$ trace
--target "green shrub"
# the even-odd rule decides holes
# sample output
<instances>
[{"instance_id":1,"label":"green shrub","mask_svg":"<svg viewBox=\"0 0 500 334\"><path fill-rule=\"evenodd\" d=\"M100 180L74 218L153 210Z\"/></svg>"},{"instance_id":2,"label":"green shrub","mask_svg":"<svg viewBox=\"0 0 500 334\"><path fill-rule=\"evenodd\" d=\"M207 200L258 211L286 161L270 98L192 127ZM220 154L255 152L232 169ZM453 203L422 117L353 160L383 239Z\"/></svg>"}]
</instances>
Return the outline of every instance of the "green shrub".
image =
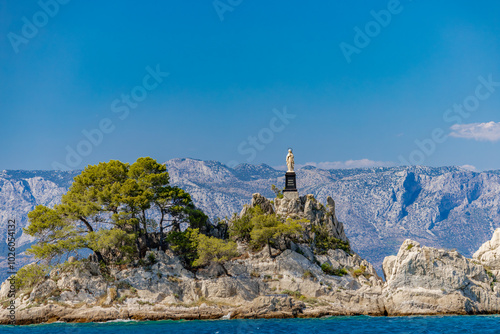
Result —
<instances>
[{"instance_id":1,"label":"green shrub","mask_svg":"<svg viewBox=\"0 0 500 334\"><path fill-rule=\"evenodd\" d=\"M315 233L314 246L316 253L321 255L326 254L329 249L340 249L344 251L349 254L351 253L350 245L348 241L344 241L340 239L335 238L329 235L328 232L324 226L313 226L312 232Z\"/></svg>"},{"instance_id":2,"label":"green shrub","mask_svg":"<svg viewBox=\"0 0 500 334\"><path fill-rule=\"evenodd\" d=\"M347 271L345 268L339 268L335 269L328 263L323 263L321 266L322 271L328 275L343 276L349 273Z\"/></svg>"},{"instance_id":3,"label":"green shrub","mask_svg":"<svg viewBox=\"0 0 500 334\"><path fill-rule=\"evenodd\" d=\"M125 295L120 296L119 299L118 297L116 301L118 301L116 302L120 304L122 303L129 297Z\"/></svg>"},{"instance_id":4,"label":"green shrub","mask_svg":"<svg viewBox=\"0 0 500 334\"><path fill-rule=\"evenodd\" d=\"M198 234L197 239L197 259L193 263L194 266L202 266L207 265L212 262L213 263L222 263L230 259L239 255L236 243L232 241L228 241L216 238L217 237L209 237L202 234Z\"/></svg>"},{"instance_id":5,"label":"green shrub","mask_svg":"<svg viewBox=\"0 0 500 334\"><path fill-rule=\"evenodd\" d=\"M200 234L198 229L187 228L184 232L170 232L166 239L172 250L183 259L184 262L190 267L194 267L207 265L212 262L221 263L239 255L236 243L232 241L223 240L215 237L210 237L203 234Z\"/></svg>"},{"instance_id":6,"label":"green shrub","mask_svg":"<svg viewBox=\"0 0 500 334\"><path fill-rule=\"evenodd\" d=\"M166 241L170 247L173 252L180 257L187 266L191 267L193 263L197 257L197 251L198 241L197 236L199 233L199 229L191 229L189 228L182 232L173 231L168 234L166 238Z\"/></svg>"},{"instance_id":7,"label":"green shrub","mask_svg":"<svg viewBox=\"0 0 500 334\"><path fill-rule=\"evenodd\" d=\"M229 235L233 240L238 241L244 241L248 242L251 238L250 234L253 228L253 225L251 221L254 216L261 215L263 214L263 212L259 205L248 209L246 213L241 217L234 216L230 225L229 231Z\"/></svg>"},{"instance_id":8,"label":"green shrub","mask_svg":"<svg viewBox=\"0 0 500 334\"><path fill-rule=\"evenodd\" d=\"M300 293L302 292L298 291L284 290L280 293L285 294L286 294L296 299L302 300L305 299L305 296Z\"/></svg>"},{"instance_id":9,"label":"green shrub","mask_svg":"<svg viewBox=\"0 0 500 334\"><path fill-rule=\"evenodd\" d=\"M411 250L414 246L413 244L409 244L407 247L407 250Z\"/></svg>"},{"instance_id":10,"label":"green shrub","mask_svg":"<svg viewBox=\"0 0 500 334\"><path fill-rule=\"evenodd\" d=\"M155 264L156 262L156 258L155 254L151 252L151 253L148 254L147 258L150 264Z\"/></svg>"},{"instance_id":11,"label":"green shrub","mask_svg":"<svg viewBox=\"0 0 500 334\"><path fill-rule=\"evenodd\" d=\"M363 264L362 266L359 266L361 267L357 269L352 271L352 276L356 277L356 278L362 275L363 275L367 276L365 274L366 268Z\"/></svg>"},{"instance_id":12,"label":"green shrub","mask_svg":"<svg viewBox=\"0 0 500 334\"><path fill-rule=\"evenodd\" d=\"M38 283L42 281L47 276L49 272L49 266L44 266L37 264L30 264L23 267L19 270L15 276L15 285L16 291L20 291L26 289L32 288Z\"/></svg>"},{"instance_id":13,"label":"green shrub","mask_svg":"<svg viewBox=\"0 0 500 334\"><path fill-rule=\"evenodd\" d=\"M299 233L303 231L303 226L300 224L308 221L304 219L299 220L288 218L284 221L281 217L276 214L261 214L252 218L251 221L253 227L250 234L251 236L251 244L255 250L262 249L266 244L269 248L269 254L272 258L270 247L277 242L282 241L293 240Z\"/></svg>"},{"instance_id":14,"label":"green shrub","mask_svg":"<svg viewBox=\"0 0 500 334\"><path fill-rule=\"evenodd\" d=\"M128 289L132 288L131 284L125 281L119 281L117 285L117 288L120 289Z\"/></svg>"}]
</instances>

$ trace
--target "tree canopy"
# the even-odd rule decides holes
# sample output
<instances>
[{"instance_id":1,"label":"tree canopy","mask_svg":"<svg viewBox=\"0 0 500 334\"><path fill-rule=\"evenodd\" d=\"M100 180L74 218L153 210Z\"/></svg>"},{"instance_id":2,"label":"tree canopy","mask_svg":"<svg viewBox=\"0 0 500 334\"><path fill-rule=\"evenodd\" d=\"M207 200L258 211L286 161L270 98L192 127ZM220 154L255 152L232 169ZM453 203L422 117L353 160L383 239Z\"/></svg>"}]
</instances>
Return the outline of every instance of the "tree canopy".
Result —
<instances>
[{"instance_id":1,"label":"tree canopy","mask_svg":"<svg viewBox=\"0 0 500 334\"><path fill-rule=\"evenodd\" d=\"M143 256L147 250L154 248L163 248L164 233L169 226L174 230L179 230L182 223L191 224L199 228L207 225L208 217L195 207L189 194L183 190L169 184L169 175L164 165L149 157L139 159L132 165L115 160L88 166L77 176L66 194L62 196L61 203L51 208L40 205L28 214L29 226L25 229L26 233L37 238L38 242L27 251L36 257L49 262L60 256L83 249L91 249L100 261L106 261L115 258L131 258L135 256Z\"/></svg>"}]
</instances>

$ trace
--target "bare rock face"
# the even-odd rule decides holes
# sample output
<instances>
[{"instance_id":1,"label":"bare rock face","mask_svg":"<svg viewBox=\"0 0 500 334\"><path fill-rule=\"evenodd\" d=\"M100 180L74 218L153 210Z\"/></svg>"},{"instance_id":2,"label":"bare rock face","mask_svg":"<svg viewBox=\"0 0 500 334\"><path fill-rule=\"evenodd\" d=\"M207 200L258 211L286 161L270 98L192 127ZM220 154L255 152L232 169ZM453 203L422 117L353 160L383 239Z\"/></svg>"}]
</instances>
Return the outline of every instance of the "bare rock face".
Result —
<instances>
[{"instance_id":1,"label":"bare rock face","mask_svg":"<svg viewBox=\"0 0 500 334\"><path fill-rule=\"evenodd\" d=\"M484 243L473 255L473 259L477 261L483 265L488 269L496 276L500 277L500 228L497 228L494 233L492 239Z\"/></svg>"},{"instance_id":2,"label":"bare rock face","mask_svg":"<svg viewBox=\"0 0 500 334\"><path fill-rule=\"evenodd\" d=\"M500 308L500 296L497 291L493 278L489 276L483 266L465 258L456 251L451 251L426 247L421 247L419 243L407 239L402 245L396 257L387 258L384 262L384 271L387 281L384 290L385 306L389 315L436 314L470 314L499 312Z\"/></svg>"},{"instance_id":3,"label":"bare rock face","mask_svg":"<svg viewBox=\"0 0 500 334\"><path fill-rule=\"evenodd\" d=\"M244 215L250 207L251 208L256 207L256 206L260 206L260 207L265 214L273 214L274 212L273 206L270 200L269 200L260 194L255 192L252 196L251 204L249 205L244 205L243 208L240 213L240 217Z\"/></svg>"},{"instance_id":4,"label":"bare rock face","mask_svg":"<svg viewBox=\"0 0 500 334\"><path fill-rule=\"evenodd\" d=\"M306 306L303 302L294 300L291 296L262 296L256 299L249 305L244 306L237 309L231 314L232 318L277 318L289 318L296 317L303 312Z\"/></svg>"}]
</instances>

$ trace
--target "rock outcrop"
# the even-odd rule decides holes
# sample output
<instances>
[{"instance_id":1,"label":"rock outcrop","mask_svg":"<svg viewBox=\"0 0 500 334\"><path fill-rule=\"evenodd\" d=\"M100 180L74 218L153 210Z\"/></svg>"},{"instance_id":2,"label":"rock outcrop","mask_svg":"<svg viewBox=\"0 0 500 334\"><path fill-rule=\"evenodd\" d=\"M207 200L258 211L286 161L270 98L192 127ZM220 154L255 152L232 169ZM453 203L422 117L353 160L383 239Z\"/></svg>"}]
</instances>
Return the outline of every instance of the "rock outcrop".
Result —
<instances>
[{"instance_id":1,"label":"rock outcrop","mask_svg":"<svg viewBox=\"0 0 500 334\"><path fill-rule=\"evenodd\" d=\"M295 250L288 249L280 253L274 249L275 256L271 257L266 249L256 253L246 252L224 264L224 271L215 266L193 272L186 270L177 256L170 252L153 251L155 263L144 267L114 267L105 272L92 262L72 262L62 269L52 271L48 277L30 290L23 291L15 299L17 323L23 324L58 321L81 322L121 319L151 320L170 319L268 318L317 317L332 315L392 315L479 314L500 312L500 287L493 272L478 261L484 258L478 255L477 259L467 259L455 251L421 246L417 241L405 240L396 256L387 257L384 262L385 283L377 275L372 265L355 254L349 254L340 249L330 250L324 255L315 255L308 245L295 245ZM0 290L0 323L8 323L7 296L10 283L4 282ZM496 249L497 230L491 242L479 252L484 255ZM484 263L492 264L487 256Z\"/></svg>"},{"instance_id":2,"label":"rock outcrop","mask_svg":"<svg viewBox=\"0 0 500 334\"><path fill-rule=\"evenodd\" d=\"M215 270L199 270L194 273L185 269L178 257L169 251L153 251L156 263L145 267L113 268L108 272L104 272L93 262L75 262L62 269L52 271L49 277L35 286L32 290L23 291L16 299L17 310L16 315L19 324L53 321L103 321L115 319L216 319L229 314L233 318L320 316L330 314L383 314L384 308L380 298L383 283L371 265L356 255L350 255L341 250L331 250L325 255L312 256L312 261L304 255L313 254L307 245L301 245L296 251L286 250L272 259L266 249L256 253L247 253L224 264L227 275ZM9 284L4 282L0 291L0 301L6 301ZM8 310L4 308L0 310L0 323L7 323ZM326 263L331 267L332 272L324 272L320 266Z\"/></svg>"},{"instance_id":3,"label":"rock outcrop","mask_svg":"<svg viewBox=\"0 0 500 334\"><path fill-rule=\"evenodd\" d=\"M384 289L384 304L389 315L440 314L467 314L496 313L500 311L500 299L499 288L493 275L490 276L485 268L475 261L465 258L456 251L423 247L417 241L407 240L401 246L397 256L387 257L384 262L384 273L387 279Z\"/></svg>"},{"instance_id":4,"label":"rock outcrop","mask_svg":"<svg viewBox=\"0 0 500 334\"><path fill-rule=\"evenodd\" d=\"M473 258L484 266L489 270L496 276L500 277L500 228L497 228L494 233L492 239L486 242L474 253Z\"/></svg>"},{"instance_id":5,"label":"rock outcrop","mask_svg":"<svg viewBox=\"0 0 500 334\"><path fill-rule=\"evenodd\" d=\"M307 219L310 223L305 225L305 239L314 239L313 226L325 228L330 236L341 240L347 242L348 240L345 234L343 224L339 222L335 214L335 202L331 197L327 197L327 206L324 205L314 198L312 194L305 195L298 198L275 198L273 203L259 193L254 193L250 205L245 205L241 211L240 216L244 215L250 207L260 206L265 213L275 213L281 216L299 219Z\"/></svg>"},{"instance_id":6,"label":"rock outcrop","mask_svg":"<svg viewBox=\"0 0 500 334\"><path fill-rule=\"evenodd\" d=\"M276 198L275 201L276 212L281 215L297 218L304 218L310 221L311 226L322 226L326 228L329 235L338 239L345 241L347 241L343 224L339 222L335 214L335 202L329 195L327 198L327 207L314 198L313 194L309 194L296 199L281 198ZM309 238L313 237L311 234Z\"/></svg>"}]
</instances>

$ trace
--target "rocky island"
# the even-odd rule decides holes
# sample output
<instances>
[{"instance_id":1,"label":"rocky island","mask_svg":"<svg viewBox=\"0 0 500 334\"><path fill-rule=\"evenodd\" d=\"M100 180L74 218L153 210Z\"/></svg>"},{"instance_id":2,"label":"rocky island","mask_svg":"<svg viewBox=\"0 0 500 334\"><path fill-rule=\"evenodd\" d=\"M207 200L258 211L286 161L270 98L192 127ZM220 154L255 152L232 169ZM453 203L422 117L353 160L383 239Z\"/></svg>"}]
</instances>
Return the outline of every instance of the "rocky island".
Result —
<instances>
[{"instance_id":1,"label":"rocky island","mask_svg":"<svg viewBox=\"0 0 500 334\"><path fill-rule=\"evenodd\" d=\"M110 165L88 167L76 181L60 205L54 209L38 208L30 214L31 224L27 232L45 232L44 236L32 252L38 259L51 253L51 259L69 249L67 240L78 241L79 247L93 249L94 253L87 258L79 259L73 256L56 266L44 267L34 264L25 267L16 282L15 296L11 296L12 284L8 279L0 288L0 324L11 323L10 305L14 304L17 325L59 321L72 322L93 322L123 319L148 320L173 319L266 318L316 317L331 315L390 315L484 314L500 312L500 286L496 281L500 268L500 228L469 260L456 251L421 246L417 241L406 240L401 246L397 255L386 257L383 264L384 279L380 277L372 265L352 251L342 223L335 216L335 203L330 196L324 205L311 195L286 196L278 190L273 201L257 193L238 215L214 224L209 223L189 202L188 197L169 187L169 199L184 198L184 207L165 206L178 219L165 236L163 226L156 232L138 229L143 225L118 210L112 201L136 201L148 179L153 189L160 189L153 176L167 172L156 166L154 161L139 160L135 165L118 167L128 175L122 182L127 186L119 191L127 195L110 199L109 189L118 187L114 182L92 183L92 172L102 178L102 171ZM103 207L114 209L117 215L111 218L116 224L101 235L92 230L66 230L70 220L85 212L73 206L66 207L70 198L76 204L78 191L101 206L84 209L103 219ZM52 239L47 239L47 226L52 227ZM190 225L181 233L181 223ZM129 242L130 235L137 238ZM45 215L36 215L41 210Z\"/></svg>"}]
</instances>

